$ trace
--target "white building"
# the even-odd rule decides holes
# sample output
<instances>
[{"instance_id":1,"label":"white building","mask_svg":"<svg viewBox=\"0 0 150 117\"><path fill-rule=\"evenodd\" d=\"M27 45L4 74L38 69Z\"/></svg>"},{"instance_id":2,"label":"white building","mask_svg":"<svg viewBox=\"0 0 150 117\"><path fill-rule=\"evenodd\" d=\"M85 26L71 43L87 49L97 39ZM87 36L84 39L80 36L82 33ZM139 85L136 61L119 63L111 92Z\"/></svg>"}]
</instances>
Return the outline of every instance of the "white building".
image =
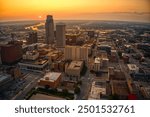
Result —
<instances>
[{"instance_id":1,"label":"white building","mask_svg":"<svg viewBox=\"0 0 150 117\"><path fill-rule=\"evenodd\" d=\"M39 52L35 51L27 51L26 54L23 55L23 59L26 60L36 60L39 56Z\"/></svg>"},{"instance_id":2,"label":"white building","mask_svg":"<svg viewBox=\"0 0 150 117\"><path fill-rule=\"evenodd\" d=\"M136 66L138 65L132 64L127 64L128 68L128 70L132 73L138 73L139 71L139 67Z\"/></svg>"},{"instance_id":3,"label":"white building","mask_svg":"<svg viewBox=\"0 0 150 117\"><path fill-rule=\"evenodd\" d=\"M98 56L96 59L95 57L94 66L94 71L96 72L100 71L101 65L101 60Z\"/></svg>"},{"instance_id":4,"label":"white building","mask_svg":"<svg viewBox=\"0 0 150 117\"><path fill-rule=\"evenodd\" d=\"M65 47L66 43L65 30L65 26L67 26L63 23L57 23L56 26L56 43L57 41L56 46L59 47Z\"/></svg>"}]
</instances>

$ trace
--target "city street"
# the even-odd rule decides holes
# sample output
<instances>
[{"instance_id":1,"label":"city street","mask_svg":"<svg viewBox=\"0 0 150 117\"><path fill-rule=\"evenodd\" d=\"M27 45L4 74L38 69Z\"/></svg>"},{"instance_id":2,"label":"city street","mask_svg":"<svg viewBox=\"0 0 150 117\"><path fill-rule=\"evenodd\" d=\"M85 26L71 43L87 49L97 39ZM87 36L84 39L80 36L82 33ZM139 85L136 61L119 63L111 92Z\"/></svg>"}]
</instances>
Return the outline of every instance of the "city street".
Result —
<instances>
[{"instance_id":1,"label":"city street","mask_svg":"<svg viewBox=\"0 0 150 117\"><path fill-rule=\"evenodd\" d=\"M88 99L88 95L90 91L92 85L92 81L94 77L89 71L88 69L85 75L86 76L81 77L82 83L81 88L80 86L81 91L79 95L77 96L77 100L79 100Z\"/></svg>"},{"instance_id":2,"label":"city street","mask_svg":"<svg viewBox=\"0 0 150 117\"><path fill-rule=\"evenodd\" d=\"M37 81L43 76L41 74L35 73L29 73L23 77L27 80L25 81L27 82L25 87L23 88L21 89L23 90L21 90L11 99L15 100L15 99L19 100L24 99L24 98L29 91L33 88L36 87L37 83Z\"/></svg>"}]
</instances>

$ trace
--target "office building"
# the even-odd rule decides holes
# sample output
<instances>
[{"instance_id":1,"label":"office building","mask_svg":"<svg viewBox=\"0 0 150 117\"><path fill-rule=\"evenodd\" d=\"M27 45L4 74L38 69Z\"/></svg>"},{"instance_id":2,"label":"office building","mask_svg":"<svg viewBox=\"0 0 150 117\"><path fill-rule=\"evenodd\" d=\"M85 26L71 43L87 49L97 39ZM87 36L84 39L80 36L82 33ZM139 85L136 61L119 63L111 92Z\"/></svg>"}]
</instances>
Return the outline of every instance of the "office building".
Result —
<instances>
[{"instance_id":1,"label":"office building","mask_svg":"<svg viewBox=\"0 0 150 117\"><path fill-rule=\"evenodd\" d=\"M53 44L54 42L54 27L53 16L51 15L47 15L46 23L45 23L46 37L46 44Z\"/></svg>"},{"instance_id":2,"label":"office building","mask_svg":"<svg viewBox=\"0 0 150 117\"><path fill-rule=\"evenodd\" d=\"M88 59L88 48L87 47L75 46L66 46L65 49L65 60L80 60L87 61Z\"/></svg>"},{"instance_id":3,"label":"office building","mask_svg":"<svg viewBox=\"0 0 150 117\"><path fill-rule=\"evenodd\" d=\"M129 94L130 94L128 86L126 81L122 81L112 80L111 83L112 95L117 95L119 99L125 100L126 99L127 99Z\"/></svg>"},{"instance_id":4,"label":"office building","mask_svg":"<svg viewBox=\"0 0 150 117\"><path fill-rule=\"evenodd\" d=\"M65 36L65 24L63 23L59 23L57 24L56 25L56 43L57 41L56 46L59 47L65 47L66 44L65 39L66 39Z\"/></svg>"},{"instance_id":5,"label":"office building","mask_svg":"<svg viewBox=\"0 0 150 117\"><path fill-rule=\"evenodd\" d=\"M17 44L5 44L7 45L2 45L1 48L1 58L2 64L6 64L9 65L17 63L22 57L22 49L21 45Z\"/></svg>"},{"instance_id":6,"label":"office building","mask_svg":"<svg viewBox=\"0 0 150 117\"><path fill-rule=\"evenodd\" d=\"M66 44L69 45L76 45L77 41L77 39L78 39L80 35L78 34L66 34Z\"/></svg>"},{"instance_id":7,"label":"office building","mask_svg":"<svg viewBox=\"0 0 150 117\"><path fill-rule=\"evenodd\" d=\"M23 59L26 60L36 60L39 56L39 52L38 52L34 50L35 51L28 51L23 55Z\"/></svg>"},{"instance_id":8,"label":"office building","mask_svg":"<svg viewBox=\"0 0 150 117\"><path fill-rule=\"evenodd\" d=\"M83 66L83 62L81 61L72 61L69 65L66 70L66 74L71 77L71 80L75 81L79 80L77 79L80 78L80 74L82 70Z\"/></svg>"},{"instance_id":9,"label":"office building","mask_svg":"<svg viewBox=\"0 0 150 117\"><path fill-rule=\"evenodd\" d=\"M91 90L89 96L88 95L88 100L98 100L102 98L102 97L106 95L106 82L105 81L97 82L94 81L92 84Z\"/></svg>"},{"instance_id":10,"label":"office building","mask_svg":"<svg viewBox=\"0 0 150 117\"><path fill-rule=\"evenodd\" d=\"M46 73L46 75L38 81L38 85L41 87L46 87L53 88L57 88L59 85L61 81L62 77L61 73L55 72L48 72L50 73Z\"/></svg>"},{"instance_id":11,"label":"office building","mask_svg":"<svg viewBox=\"0 0 150 117\"><path fill-rule=\"evenodd\" d=\"M20 69L25 70L32 71L33 72L37 72L41 73L47 71L45 70L49 68L49 61L46 59L38 59L33 61L29 60L22 60L22 61L18 63Z\"/></svg>"},{"instance_id":12,"label":"office building","mask_svg":"<svg viewBox=\"0 0 150 117\"><path fill-rule=\"evenodd\" d=\"M31 32L30 31L29 36L27 39L27 44L32 44L37 43L38 38L37 33L38 32Z\"/></svg>"},{"instance_id":13,"label":"office building","mask_svg":"<svg viewBox=\"0 0 150 117\"><path fill-rule=\"evenodd\" d=\"M98 56L97 58L95 58L94 66L94 70L95 72L99 72L101 67L101 63L102 65L101 60Z\"/></svg>"}]
</instances>

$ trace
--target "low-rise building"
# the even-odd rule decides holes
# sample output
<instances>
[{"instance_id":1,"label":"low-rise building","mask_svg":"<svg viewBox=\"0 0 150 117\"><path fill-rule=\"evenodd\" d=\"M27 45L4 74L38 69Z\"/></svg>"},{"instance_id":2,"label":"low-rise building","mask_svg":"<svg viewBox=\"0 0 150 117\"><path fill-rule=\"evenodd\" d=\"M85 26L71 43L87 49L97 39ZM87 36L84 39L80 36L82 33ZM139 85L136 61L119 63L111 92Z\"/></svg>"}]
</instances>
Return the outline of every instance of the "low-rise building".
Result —
<instances>
[{"instance_id":1,"label":"low-rise building","mask_svg":"<svg viewBox=\"0 0 150 117\"><path fill-rule=\"evenodd\" d=\"M106 95L106 82L94 82L93 81L92 86L90 93L88 97L89 100L96 100L101 99L102 95Z\"/></svg>"},{"instance_id":2,"label":"low-rise building","mask_svg":"<svg viewBox=\"0 0 150 117\"><path fill-rule=\"evenodd\" d=\"M124 72L120 71L122 70L114 69L114 67L109 67L108 70L108 76L109 80L118 80L118 81L122 80L126 80Z\"/></svg>"},{"instance_id":3,"label":"low-rise building","mask_svg":"<svg viewBox=\"0 0 150 117\"><path fill-rule=\"evenodd\" d=\"M65 49L65 55L64 53L65 60L74 60L78 61L82 60L83 61L88 61L88 48L87 47L75 46L66 46Z\"/></svg>"},{"instance_id":4,"label":"low-rise building","mask_svg":"<svg viewBox=\"0 0 150 117\"><path fill-rule=\"evenodd\" d=\"M129 72L134 73L138 73L139 71L139 67L136 66L138 65L132 64L127 64Z\"/></svg>"},{"instance_id":5,"label":"low-rise building","mask_svg":"<svg viewBox=\"0 0 150 117\"><path fill-rule=\"evenodd\" d=\"M111 57L110 58L111 62L117 62L118 61L118 57L117 52L116 50L111 50Z\"/></svg>"},{"instance_id":6,"label":"low-rise building","mask_svg":"<svg viewBox=\"0 0 150 117\"><path fill-rule=\"evenodd\" d=\"M49 60L45 59L38 59L34 61L24 60L18 63L18 64L20 68L20 69L32 71L39 72L44 72L49 66Z\"/></svg>"},{"instance_id":7,"label":"low-rise building","mask_svg":"<svg viewBox=\"0 0 150 117\"><path fill-rule=\"evenodd\" d=\"M95 57L94 66L94 70L95 72L99 72L101 67L101 63L102 65L101 60L98 56L96 59Z\"/></svg>"},{"instance_id":8,"label":"low-rise building","mask_svg":"<svg viewBox=\"0 0 150 117\"><path fill-rule=\"evenodd\" d=\"M75 77L75 81L79 79L77 78L80 78L80 74L82 70L83 66L83 61L72 61L66 69L66 74L71 77L73 77L71 78ZM73 80L73 79L72 78L72 80Z\"/></svg>"},{"instance_id":9,"label":"low-rise building","mask_svg":"<svg viewBox=\"0 0 150 117\"><path fill-rule=\"evenodd\" d=\"M93 44L87 44L83 45L83 47L87 47L88 49L88 55L91 55L92 53L92 48Z\"/></svg>"},{"instance_id":10,"label":"low-rise building","mask_svg":"<svg viewBox=\"0 0 150 117\"><path fill-rule=\"evenodd\" d=\"M60 84L62 78L62 74L57 72L48 72L50 73L46 73L46 75L38 81L38 85L41 87L55 88L57 88Z\"/></svg>"},{"instance_id":11,"label":"low-rise building","mask_svg":"<svg viewBox=\"0 0 150 117\"><path fill-rule=\"evenodd\" d=\"M28 51L23 55L23 59L26 60L36 60L39 56L39 52L38 52L34 50L35 51Z\"/></svg>"},{"instance_id":12,"label":"low-rise building","mask_svg":"<svg viewBox=\"0 0 150 117\"><path fill-rule=\"evenodd\" d=\"M111 81L112 95L117 95L119 99L127 99L129 94L130 94L128 86L126 81L121 81L113 80Z\"/></svg>"},{"instance_id":13,"label":"low-rise building","mask_svg":"<svg viewBox=\"0 0 150 117\"><path fill-rule=\"evenodd\" d=\"M129 63L130 58L129 54L123 53L122 54L122 58L124 62L125 63Z\"/></svg>"}]
</instances>

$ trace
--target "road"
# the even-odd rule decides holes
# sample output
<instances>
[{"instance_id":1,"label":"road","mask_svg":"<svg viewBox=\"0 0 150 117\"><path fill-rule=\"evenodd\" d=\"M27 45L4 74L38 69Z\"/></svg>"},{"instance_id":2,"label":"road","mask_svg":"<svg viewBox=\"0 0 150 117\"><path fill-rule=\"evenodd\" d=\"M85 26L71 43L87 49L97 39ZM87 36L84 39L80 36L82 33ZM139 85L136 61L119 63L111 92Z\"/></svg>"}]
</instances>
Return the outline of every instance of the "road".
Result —
<instances>
[{"instance_id":1,"label":"road","mask_svg":"<svg viewBox=\"0 0 150 117\"><path fill-rule=\"evenodd\" d=\"M92 81L94 77L93 76L89 71L88 69L85 75L86 76L81 77L82 83L81 88L80 86L81 91L79 95L77 95L77 100L89 99L88 98L88 96L92 85Z\"/></svg>"},{"instance_id":2,"label":"road","mask_svg":"<svg viewBox=\"0 0 150 117\"><path fill-rule=\"evenodd\" d=\"M29 91L33 88L36 87L37 83L37 81L43 76L40 74L36 74L38 73L33 74L29 73L26 77L26 79L32 79L27 81L27 85L15 95L12 99L13 100L20 100L24 99L24 98Z\"/></svg>"}]
</instances>

